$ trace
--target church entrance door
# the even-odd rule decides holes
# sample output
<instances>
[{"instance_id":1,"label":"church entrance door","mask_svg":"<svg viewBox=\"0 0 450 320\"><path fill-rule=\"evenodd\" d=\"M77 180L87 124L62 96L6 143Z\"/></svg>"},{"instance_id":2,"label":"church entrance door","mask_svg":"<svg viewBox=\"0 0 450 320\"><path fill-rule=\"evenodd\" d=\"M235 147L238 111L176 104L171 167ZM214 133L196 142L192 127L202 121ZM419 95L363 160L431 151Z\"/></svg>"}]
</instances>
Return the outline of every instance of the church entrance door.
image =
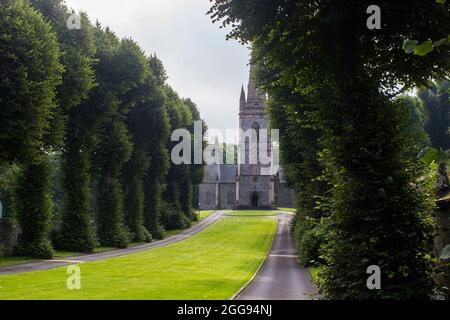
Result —
<instances>
[{"instance_id":1,"label":"church entrance door","mask_svg":"<svg viewBox=\"0 0 450 320\"><path fill-rule=\"evenodd\" d=\"M251 199L251 203L252 207L258 207L259 195L257 192L254 192L252 195Z\"/></svg>"}]
</instances>

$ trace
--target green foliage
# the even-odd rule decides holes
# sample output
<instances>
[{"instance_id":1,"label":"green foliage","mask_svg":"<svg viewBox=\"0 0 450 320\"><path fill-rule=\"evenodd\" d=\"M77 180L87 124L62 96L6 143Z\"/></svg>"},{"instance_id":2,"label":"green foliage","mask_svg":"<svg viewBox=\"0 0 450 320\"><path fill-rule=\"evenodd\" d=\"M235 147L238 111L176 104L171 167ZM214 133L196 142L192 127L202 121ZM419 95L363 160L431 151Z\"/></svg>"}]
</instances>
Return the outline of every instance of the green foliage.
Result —
<instances>
[{"instance_id":1,"label":"green foliage","mask_svg":"<svg viewBox=\"0 0 450 320\"><path fill-rule=\"evenodd\" d=\"M108 28L104 28L98 23L94 28L85 13L80 13L81 29L75 30L67 28L67 21L71 14L63 0L5 0L0 7L0 194L8 216L16 215L22 228L17 254L49 258L52 254L49 232L53 221L52 238L56 246L65 250L91 252L99 241L102 245L125 247L132 241L151 241L153 236L162 239L165 231L160 221L163 193L174 195L173 202L182 214L178 223L187 226L195 217L192 208L194 186L202 181L204 168L200 165L183 165L172 169L170 179L166 179L169 168L169 128L185 128L193 132L193 120L202 120L195 104L189 99L183 100L166 84L167 74L161 61L154 55L147 57L141 48L131 39L120 39ZM52 161L50 171L47 158ZM169 109L172 116L169 123Z\"/></svg>"},{"instance_id":2,"label":"green foliage","mask_svg":"<svg viewBox=\"0 0 450 320\"><path fill-rule=\"evenodd\" d=\"M450 244L448 245L447 245L443 248L441 252L440 257L441 260L445 260L450 259Z\"/></svg>"},{"instance_id":3,"label":"green foliage","mask_svg":"<svg viewBox=\"0 0 450 320\"><path fill-rule=\"evenodd\" d=\"M13 160L33 159L42 145L42 138L48 127L51 113L55 106L54 100L56 87L59 83L62 70L59 60L60 54L56 37L52 31L50 25L43 21L42 16L22 0L7 0L2 2L0 9L0 40L1 44L0 57L0 94L1 98L0 115L0 161Z\"/></svg>"},{"instance_id":4,"label":"green foliage","mask_svg":"<svg viewBox=\"0 0 450 320\"><path fill-rule=\"evenodd\" d=\"M148 61L150 70L156 78L156 82L158 86L158 90L154 92L150 101L145 109L142 109L145 113L138 113L139 117L145 120L144 124L145 128L150 129L152 134L147 137L146 143L151 147L149 151L149 156L151 160L151 164L144 176L144 225L148 231L152 234L153 238L160 239L164 237L165 231L160 221L163 189L169 165L169 156L166 144L169 137L169 131L170 125L167 110L167 103L165 91L165 72L161 62L155 55L150 57Z\"/></svg>"},{"instance_id":5,"label":"green foliage","mask_svg":"<svg viewBox=\"0 0 450 320\"><path fill-rule=\"evenodd\" d=\"M52 113L49 132L44 136L45 140L52 148L57 149L61 148L66 129L66 123L69 110L77 106L86 98L88 93L94 85L94 72L92 67L95 48L93 41L92 28L88 19L85 14L80 14L81 25L81 29L77 30L72 30L67 27L67 21L72 13L62 0L30 0L31 4L44 15L57 35L61 53L60 61L64 68L61 85L58 88L56 97L58 101L59 107Z\"/></svg>"},{"instance_id":6,"label":"green foliage","mask_svg":"<svg viewBox=\"0 0 450 320\"><path fill-rule=\"evenodd\" d=\"M92 128L94 121L88 117L88 106L82 104L86 99L90 91L95 85L93 68L95 48L92 27L86 15L81 14L81 30L72 30L67 27L67 20L70 14L67 6L60 0L31 0L32 5L44 15L52 26L57 35L62 54L60 60L64 68L61 84L58 88L56 96L59 106L51 116L51 124L49 132L44 138L46 143L53 149L62 150L61 160L62 164L61 181L55 181L54 185L61 183L63 197L61 207L54 208L58 214L56 244L60 248L68 250L91 252L95 244L95 240L89 192L90 176L89 152L92 147L92 141L90 137L94 134Z\"/></svg>"},{"instance_id":7,"label":"green foliage","mask_svg":"<svg viewBox=\"0 0 450 320\"><path fill-rule=\"evenodd\" d=\"M449 132L450 124L450 95L449 91L450 87L450 80L441 79L441 80L427 83L427 86L423 87L419 90L418 95L422 102L426 118L424 128L430 138L432 147L445 150L450 148L450 136Z\"/></svg>"},{"instance_id":8,"label":"green foliage","mask_svg":"<svg viewBox=\"0 0 450 320\"><path fill-rule=\"evenodd\" d=\"M305 208L319 208L318 214L330 216L322 255L326 263L323 273L322 291L328 297L334 299L354 299L387 298L395 299L428 298L432 291L431 266L427 259L433 230L430 211L433 207L433 198L429 182L419 179L426 170L412 153L411 113L405 111L405 104L394 99L400 92L419 84L425 85L431 76L439 77L447 73L450 65L450 57L444 45L424 56L406 55L399 45L404 39L441 39L447 36L450 26L450 13L447 6L419 1L383 1L376 3L383 11L383 29L370 31L366 26L368 2L339 0L330 2L286 1L216 0L210 12L214 21L221 21L223 25L232 27L229 37L252 43L253 53L252 60L258 70L257 81L270 97L284 91L284 95L299 97L292 103L273 104L270 118L280 119L272 125L280 126L282 135L290 137L291 154L281 146L283 160L291 177L302 177L299 169L313 165L320 168L302 183L322 182L322 188L317 191L298 185L300 202L311 203ZM379 265L382 271L382 290L367 290L367 266ZM298 128L309 129L317 138L311 143L300 140L297 144L293 138ZM315 212L310 209L304 213L308 218ZM423 16L427 16L427 23L423 25ZM305 165L306 159L311 159L310 165ZM319 155L319 163L313 156ZM310 235L310 229L303 234Z\"/></svg>"},{"instance_id":9,"label":"green foliage","mask_svg":"<svg viewBox=\"0 0 450 320\"><path fill-rule=\"evenodd\" d=\"M112 33L108 29L104 30L98 27L95 31L97 42L97 54L100 60L96 68L99 85L96 89L101 97L98 105L90 105L103 120L99 123L98 132L98 142L95 148L94 162L97 175L96 201L97 231L101 245L125 247L131 242L131 237L125 225L123 198L122 169L131 156L133 145L124 119L142 97L142 91L137 90L144 81L147 70L147 66L144 54L139 46L131 40L125 39L121 41ZM143 230L139 230L142 236L146 235Z\"/></svg>"},{"instance_id":10,"label":"green foliage","mask_svg":"<svg viewBox=\"0 0 450 320\"><path fill-rule=\"evenodd\" d=\"M2 46L0 52L0 94L1 98L0 119L0 145L1 161L17 160L23 168L14 191L14 205L22 232L16 250L17 254L36 257L51 258L54 253L48 238L51 219L51 203L50 169L43 149L46 145L44 137L49 128L52 113L55 106L56 87L60 84L60 79L63 68L59 62L60 52L56 36L48 23L44 21L43 17L25 1L5 1L0 8L0 34Z\"/></svg>"},{"instance_id":11,"label":"green foliage","mask_svg":"<svg viewBox=\"0 0 450 320\"><path fill-rule=\"evenodd\" d=\"M163 202L161 209L163 214L161 221L163 225L166 230L171 230L184 229L190 227L191 223L190 219L185 215L183 211L175 208L170 204Z\"/></svg>"},{"instance_id":12,"label":"green foliage","mask_svg":"<svg viewBox=\"0 0 450 320\"><path fill-rule=\"evenodd\" d=\"M165 103L163 91L161 85L152 68L152 62L155 58L147 60L148 67L144 82L138 90L142 92L143 98L129 114L127 120L127 124L132 140L134 146L132 156L125 166L123 173L125 196L126 223L133 235L134 241L142 241L149 238L149 233L145 226L145 193L144 178L149 170L151 165L157 166L158 157L152 158L152 154L155 154L154 145L162 142L166 137L165 133L167 124L164 102ZM155 177L157 180L165 176L163 175Z\"/></svg>"},{"instance_id":13,"label":"green foliage","mask_svg":"<svg viewBox=\"0 0 450 320\"><path fill-rule=\"evenodd\" d=\"M44 159L35 163L25 164L22 170L15 193L15 200L17 216L22 232L20 235L19 241L15 251L17 255L44 258L52 258L53 254L52 246L48 238L51 226L51 208L52 204L50 194L50 169L47 160Z\"/></svg>"},{"instance_id":14,"label":"green foliage","mask_svg":"<svg viewBox=\"0 0 450 320\"><path fill-rule=\"evenodd\" d=\"M447 48L450 41L450 32L446 37L441 39L437 41L427 40L419 44L419 41L415 40L404 40L402 48L407 54L413 53L419 56L424 56L431 52L436 48L443 45L447 45ZM446 0L436 0L437 4L445 5Z\"/></svg>"},{"instance_id":15,"label":"green foliage","mask_svg":"<svg viewBox=\"0 0 450 320\"><path fill-rule=\"evenodd\" d=\"M424 164L429 165L433 162L437 161L438 160L440 151L438 149L429 147L425 147L419 154L418 157Z\"/></svg>"},{"instance_id":16,"label":"green foliage","mask_svg":"<svg viewBox=\"0 0 450 320\"><path fill-rule=\"evenodd\" d=\"M409 120L407 120L408 124L406 128L406 137L408 137L410 141L409 143L411 151L411 155L415 155L421 150L425 147L430 145L430 140L428 135L424 127L427 115L425 110L423 104L419 98L405 95L401 95L395 99L400 102L403 106L405 114L409 114Z\"/></svg>"},{"instance_id":17,"label":"green foliage","mask_svg":"<svg viewBox=\"0 0 450 320\"><path fill-rule=\"evenodd\" d=\"M20 174L20 167L16 164L0 166L0 199L3 205L3 216L7 218L14 218L14 193L18 183L18 178Z\"/></svg>"},{"instance_id":18,"label":"green foliage","mask_svg":"<svg viewBox=\"0 0 450 320\"><path fill-rule=\"evenodd\" d=\"M173 206L177 210L182 211L187 218L191 220L196 219L193 209L193 183L198 184L202 181L203 175L203 165L184 164L176 165L172 164L169 168L167 179L167 187L164 194L165 200ZM191 134L193 140L194 138L194 121L201 121L199 113L195 105L191 100L181 100L171 87L166 88L168 100L168 113L171 125L173 130L180 129L187 129ZM167 149L170 150L179 142L168 141ZM202 125L205 132L207 126ZM192 141L193 146L196 141Z\"/></svg>"},{"instance_id":19,"label":"green foliage","mask_svg":"<svg viewBox=\"0 0 450 320\"><path fill-rule=\"evenodd\" d=\"M325 262L321 258L321 248L325 242L326 236L326 230L322 221L309 217L300 211L296 215L292 223L293 225L293 232L296 242L298 250L300 263L306 266L310 266L318 263Z\"/></svg>"}]
</instances>

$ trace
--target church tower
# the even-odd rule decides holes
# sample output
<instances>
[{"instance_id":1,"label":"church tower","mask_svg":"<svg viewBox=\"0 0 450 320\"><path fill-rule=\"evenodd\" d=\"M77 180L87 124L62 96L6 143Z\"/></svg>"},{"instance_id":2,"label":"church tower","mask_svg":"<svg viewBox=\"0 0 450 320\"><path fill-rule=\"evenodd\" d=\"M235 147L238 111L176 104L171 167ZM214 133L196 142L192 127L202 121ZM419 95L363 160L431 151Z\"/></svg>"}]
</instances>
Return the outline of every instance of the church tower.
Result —
<instances>
[{"instance_id":1,"label":"church tower","mask_svg":"<svg viewBox=\"0 0 450 320\"><path fill-rule=\"evenodd\" d=\"M247 98L243 87L241 91L239 113L239 121L240 135L238 161L238 168L236 186L236 207L242 209L258 208L265 209L269 209L274 207L275 179L270 170L270 163L264 163L260 156L265 154L265 158L270 157L272 145L270 139L260 130L268 130L269 128L266 110L266 95L258 91L254 84L253 75L253 68L251 66L247 94Z\"/></svg>"}]
</instances>

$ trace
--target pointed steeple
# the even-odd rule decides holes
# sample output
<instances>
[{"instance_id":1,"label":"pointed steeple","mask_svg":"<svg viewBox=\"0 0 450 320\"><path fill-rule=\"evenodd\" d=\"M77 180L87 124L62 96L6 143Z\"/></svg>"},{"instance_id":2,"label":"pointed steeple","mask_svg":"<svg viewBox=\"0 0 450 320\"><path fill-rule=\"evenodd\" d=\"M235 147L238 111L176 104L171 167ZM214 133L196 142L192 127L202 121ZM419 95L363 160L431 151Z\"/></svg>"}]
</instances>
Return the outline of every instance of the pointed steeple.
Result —
<instances>
[{"instance_id":1,"label":"pointed steeple","mask_svg":"<svg viewBox=\"0 0 450 320\"><path fill-rule=\"evenodd\" d=\"M254 75L254 68L252 64L250 67L250 71L248 89L248 98L247 102L260 102L265 100L265 94L260 94L256 88L254 84L254 79L253 81Z\"/></svg>"},{"instance_id":2,"label":"pointed steeple","mask_svg":"<svg viewBox=\"0 0 450 320\"><path fill-rule=\"evenodd\" d=\"M246 104L246 97L244 89L244 87L243 85L241 89L240 102L240 108L244 108Z\"/></svg>"}]
</instances>

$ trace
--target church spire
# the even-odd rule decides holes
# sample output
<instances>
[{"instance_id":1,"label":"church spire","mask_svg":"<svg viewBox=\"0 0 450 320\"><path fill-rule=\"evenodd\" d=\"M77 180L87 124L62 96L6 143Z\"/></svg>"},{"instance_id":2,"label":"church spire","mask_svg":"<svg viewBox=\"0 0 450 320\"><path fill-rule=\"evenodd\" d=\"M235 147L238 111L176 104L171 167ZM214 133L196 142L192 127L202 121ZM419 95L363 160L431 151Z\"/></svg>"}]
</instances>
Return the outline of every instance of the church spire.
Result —
<instances>
[{"instance_id":1,"label":"church spire","mask_svg":"<svg viewBox=\"0 0 450 320\"><path fill-rule=\"evenodd\" d=\"M240 106L241 108L245 107L246 103L246 97L244 89L244 86L242 86L241 91L240 102Z\"/></svg>"},{"instance_id":2,"label":"church spire","mask_svg":"<svg viewBox=\"0 0 450 320\"><path fill-rule=\"evenodd\" d=\"M254 68L252 64L250 67L250 71L248 89L248 102L253 102L264 101L265 99L265 94L259 94L254 84L254 79L253 81L254 75Z\"/></svg>"}]
</instances>

